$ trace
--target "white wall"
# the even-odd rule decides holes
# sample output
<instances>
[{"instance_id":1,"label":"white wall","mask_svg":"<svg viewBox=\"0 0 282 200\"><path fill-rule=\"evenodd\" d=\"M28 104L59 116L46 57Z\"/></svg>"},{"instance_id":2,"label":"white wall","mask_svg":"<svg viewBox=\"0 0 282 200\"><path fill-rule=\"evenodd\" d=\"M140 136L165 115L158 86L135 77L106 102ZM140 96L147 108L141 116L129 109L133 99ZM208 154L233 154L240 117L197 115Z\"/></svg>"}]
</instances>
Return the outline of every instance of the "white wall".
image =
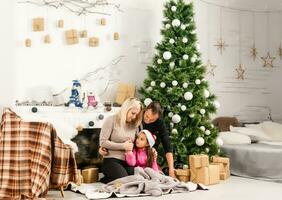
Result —
<instances>
[{"instance_id":1,"label":"white wall","mask_svg":"<svg viewBox=\"0 0 282 200\"><path fill-rule=\"evenodd\" d=\"M13 65L14 58L13 54L14 48L12 44L13 44L13 37L14 11L13 13L14 7L14 3L13 1L9 1L5 0L7 1L0 1L0 22L1 26L0 43L0 88L1 94L0 101L0 105L7 105L11 104L13 97L15 94L14 86L13 81L14 83L13 70L14 72Z\"/></svg>"},{"instance_id":2,"label":"white wall","mask_svg":"<svg viewBox=\"0 0 282 200\"><path fill-rule=\"evenodd\" d=\"M119 0L124 11L122 14L112 10L113 15L107 18L108 24L105 28L97 25L98 16L78 17L65 11L37 7L33 5L11 5L10 1L1 2L1 14L1 19L7 28L1 35L1 39L5 45L0 45L1 51L9 49L8 54L1 62L1 88L8 93L0 102L9 102L18 99L23 100L27 89L35 86L44 85L51 86L56 92L70 85L72 79L81 78L84 74L107 64L113 59L120 55L125 55L122 61L112 70L105 72L105 77L113 77L118 81L131 82L140 87L146 75L146 63L150 62L156 42L161 39L160 32L164 0ZM270 15L271 25L271 38L267 40L266 15L262 14L257 14L256 38L259 55L255 63L249 55L249 48L252 44L252 22L251 15L247 13L242 13L242 62L246 70L245 81L236 80L235 67L239 64L238 53L238 12L223 11L223 37L229 46L221 56L213 45L219 36L219 10L215 7L209 8L199 1L195 1L195 8L198 38L201 45L202 56L205 64L208 57L207 50L209 45L212 62L217 65L214 77L207 76L211 86L211 90L217 95L221 104L218 115L240 116L239 118L252 121L259 120L266 118L267 110L259 107L267 106L271 107L276 118L281 118L282 108L281 104L282 96L279 86L281 73L281 62L276 53L280 42L279 29L279 14ZM65 29L72 28L82 29L86 28L93 35L99 36L102 44L96 48L89 48L83 38L79 45L69 46L65 44L63 31L55 27L55 21L60 18L65 19ZM43 44L42 39L44 33L35 33L31 31L31 19L40 16L47 18L47 33L51 35L53 42L49 45ZM263 69L260 56L265 56L269 46L272 55L276 56L275 69ZM114 100L116 85L112 85L102 99L107 100ZM29 36L34 42L32 48L24 47L23 42ZM121 40L113 42L110 38L114 31L120 32ZM241 0L239 4L232 0L233 6L249 8ZM14 27L4 18L8 16L15 19ZM207 32L208 22L210 26L210 38L208 42ZM103 86L103 84L95 82L95 85ZM15 96L9 92L14 90ZM226 3L214 0L213 2L222 3ZM266 5L261 1L262 8ZM13 14L10 10L16 10Z\"/></svg>"}]
</instances>

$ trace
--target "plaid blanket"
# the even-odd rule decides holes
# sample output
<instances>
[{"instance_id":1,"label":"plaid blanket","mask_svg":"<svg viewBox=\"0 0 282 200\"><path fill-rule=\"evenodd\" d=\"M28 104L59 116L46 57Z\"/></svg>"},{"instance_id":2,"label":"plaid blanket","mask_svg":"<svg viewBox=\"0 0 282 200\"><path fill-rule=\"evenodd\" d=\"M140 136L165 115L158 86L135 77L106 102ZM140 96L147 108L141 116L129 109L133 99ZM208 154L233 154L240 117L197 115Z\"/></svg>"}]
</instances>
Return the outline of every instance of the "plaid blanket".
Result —
<instances>
[{"instance_id":1,"label":"plaid blanket","mask_svg":"<svg viewBox=\"0 0 282 200\"><path fill-rule=\"evenodd\" d=\"M12 111L8 109L3 112L0 130L0 198L14 199L43 197L48 193L49 184L60 187L60 186L64 186L70 181L77 182L77 173L74 155L70 146L66 145L57 137L56 132L52 125L49 123L35 122L28 122L24 121Z\"/></svg>"}]
</instances>

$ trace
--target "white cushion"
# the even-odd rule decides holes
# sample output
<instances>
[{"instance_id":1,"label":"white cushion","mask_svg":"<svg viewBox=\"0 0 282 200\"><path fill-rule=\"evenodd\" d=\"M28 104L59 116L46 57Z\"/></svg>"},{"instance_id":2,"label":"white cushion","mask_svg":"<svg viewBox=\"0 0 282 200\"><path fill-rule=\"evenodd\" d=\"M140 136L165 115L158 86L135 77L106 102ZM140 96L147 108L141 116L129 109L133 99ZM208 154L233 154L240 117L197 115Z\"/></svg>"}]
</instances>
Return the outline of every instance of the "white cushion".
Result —
<instances>
[{"instance_id":1,"label":"white cushion","mask_svg":"<svg viewBox=\"0 0 282 200\"><path fill-rule=\"evenodd\" d=\"M270 137L266 134L265 134L263 130L251 128L241 127L236 127L230 126L230 131L233 132L237 132L242 134L247 135L251 138L252 142L265 141L270 141L273 139Z\"/></svg>"},{"instance_id":2,"label":"white cushion","mask_svg":"<svg viewBox=\"0 0 282 200\"><path fill-rule=\"evenodd\" d=\"M268 136L272 138L273 141L282 141L282 124L277 123L269 121L266 121L262 123L262 127L264 131Z\"/></svg>"},{"instance_id":3,"label":"white cushion","mask_svg":"<svg viewBox=\"0 0 282 200\"><path fill-rule=\"evenodd\" d=\"M223 140L224 144L251 144L251 140L249 136L235 132L220 132L219 134L219 138L221 138Z\"/></svg>"}]
</instances>

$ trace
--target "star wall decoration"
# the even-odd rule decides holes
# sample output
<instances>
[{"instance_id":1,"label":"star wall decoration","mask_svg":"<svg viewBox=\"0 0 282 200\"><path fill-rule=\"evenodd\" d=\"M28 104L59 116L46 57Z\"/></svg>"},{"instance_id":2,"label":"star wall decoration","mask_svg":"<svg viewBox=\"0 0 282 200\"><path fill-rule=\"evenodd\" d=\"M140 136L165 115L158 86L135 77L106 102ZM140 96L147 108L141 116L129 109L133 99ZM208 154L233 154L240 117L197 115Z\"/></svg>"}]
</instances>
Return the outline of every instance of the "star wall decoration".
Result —
<instances>
[{"instance_id":1,"label":"star wall decoration","mask_svg":"<svg viewBox=\"0 0 282 200\"><path fill-rule=\"evenodd\" d=\"M221 38L217 41L217 44L213 45L217 47L217 50L219 50L221 54L223 54L221 53L225 50L226 46L227 48L228 46L225 41Z\"/></svg>"},{"instance_id":2,"label":"star wall decoration","mask_svg":"<svg viewBox=\"0 0 282 200\"><path fill-rule=\"evenodd\" d=\"M268 52L266 57L261 57L261 58L264 62L263 68L264 67L269 67L273 68L273 61L277 58L275 57L271 57L269 52Z\"/></svg>"},{"instance_id":3,"label":"star wall decoration","mask_svg":"<svg viewBox=\"0 0 282 200\"><path fill-rule=\"evenodd\" d=\"M209 58L206 65L207 73L206 72L207 76L209 74L213 76L215 76L215 72L214 71L217 66L218 65L213 65L210 60Z\"/></svg>"},{"instance_id":4,"label":"star wall decoration","mask_svg":"<svg viewBox=\"0 0 282 200\"><path fill-rule=\"evenodd\" d=\"M257 49L255 45L255 43L252 47L250 52L252 57L253 57L254 62L255 61L257 57L258 53Z\"/></svg>"},{"instance_id":5,"label":"star wall decoration","mask_svg":"<svg viewBox=\"0 0 282 200\"><path fill-rule=\"evenodd\" d=\"M280 57L280 61L282 58L282 49L281 42L278 50L278 54Z\"/></svg>"},{"instance_id":6,"label":"star wall decoration","mask_svg":"<svg viewBox=\"0 0 282 200\"><path fill-rule=\"evenodd\" d=\"M238 68L235 69L237 73L237 79L240 80L244 80L245 69L244 69L242 64L239 64Z\"/></svg>"}]
</instances>

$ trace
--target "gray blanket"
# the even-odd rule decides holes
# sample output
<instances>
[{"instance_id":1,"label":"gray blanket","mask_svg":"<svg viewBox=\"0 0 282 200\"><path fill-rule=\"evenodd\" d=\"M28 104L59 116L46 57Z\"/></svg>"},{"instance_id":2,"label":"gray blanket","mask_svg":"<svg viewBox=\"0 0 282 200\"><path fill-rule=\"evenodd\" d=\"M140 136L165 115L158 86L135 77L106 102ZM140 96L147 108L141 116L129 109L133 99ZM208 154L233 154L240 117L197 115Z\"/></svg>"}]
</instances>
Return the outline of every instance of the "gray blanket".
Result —
<instances>
[{"instance_id":1,"label":"gray blanket","mask_svg":"<svg viewBox=\"0 0 282 200\"><path fill-rule=\"evenodd\" d=\"M231 170L231 174L251 178L270 181L282 183L282 146L265 144L256 143L248 145L223 145L221 148L227 155L230 159Z\"/></svg>"},{"instance_id":2,"label":"gray blanket","mask_svg":"<svg viewBox=\"0 0 282 200\"><path fill-rule=\"evenodd\" d=\"M145 168L145 169L136 166L134 175L118 179L107 184L102 186L98 191L90 191L86 193L87 198L92 199L107 198L113 195L118 197L131 196L140 196L144 195L161 196L161 195L170 193L189 192L194 191L198 189L206 191L207 187L201 184L195 184L191 182L186 183L180 182L176 179L164 175L157 172L150 168Z\"/></svg>"}]
</instances>

